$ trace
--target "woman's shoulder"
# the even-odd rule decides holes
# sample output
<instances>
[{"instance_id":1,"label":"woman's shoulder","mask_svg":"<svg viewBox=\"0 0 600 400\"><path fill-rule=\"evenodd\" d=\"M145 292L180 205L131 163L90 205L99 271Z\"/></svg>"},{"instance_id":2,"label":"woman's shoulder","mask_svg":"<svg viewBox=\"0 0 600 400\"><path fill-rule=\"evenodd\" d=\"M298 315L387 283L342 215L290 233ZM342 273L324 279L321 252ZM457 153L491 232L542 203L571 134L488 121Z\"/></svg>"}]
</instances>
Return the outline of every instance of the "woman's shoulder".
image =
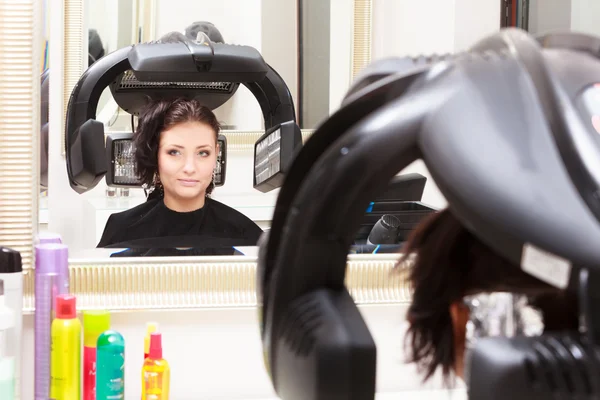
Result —
<instances>
[{"instance_id":1,"label":"woman's shoulder","mask_svg":"<svg viewBox=\"0 0 600 400\"><path fill-rule=\"evenodd\" d=\"M213 199L208 199L210 206L216 215L218 219L242 229L247 230L253 230L262 231L255 222L245 215L239 211L225 204L220 202Z\"/></svg>"},{"instance_id":2,"label":"woman's shoulder","mask_svg":"<svg viewBox=\"0 0 600 400\"><path fill-rule=\"evenodd\" d=\"M153 199L121 212L111 214L107 221L100 241L97 247L103 247L111 244L127 231L122 228L130 227L135 223L141 220L143 216L148 214L148 212L157 206L160 200L161 199Z\"/></svg>"},{"instance_id":3,"label":"woman's shoulder","mask_svg":"<svg viewBox=\"0 0 600 400\"><path fill-rule=\"evenodd\" d=\"M243 220L247 220L253 223L253 221L245 215L239 211L225 204L213 199L209 198L208 201L211 207L217 214L221 219L225 219L235 221Z\"/></svg>"},{"instance_id":4,"label":"woman's shoulder","mask_svg":"<svg viewBox=\"0 0 600 400\"><path fill-rule=\"evenodd\" d=\"M132 208L125 210L121 212L111 214L109 218L109 222L116 223L130 223L134 222L158 205L160 199L154 199L152 200L146 201Z\"/></svg>"}]
</instances>

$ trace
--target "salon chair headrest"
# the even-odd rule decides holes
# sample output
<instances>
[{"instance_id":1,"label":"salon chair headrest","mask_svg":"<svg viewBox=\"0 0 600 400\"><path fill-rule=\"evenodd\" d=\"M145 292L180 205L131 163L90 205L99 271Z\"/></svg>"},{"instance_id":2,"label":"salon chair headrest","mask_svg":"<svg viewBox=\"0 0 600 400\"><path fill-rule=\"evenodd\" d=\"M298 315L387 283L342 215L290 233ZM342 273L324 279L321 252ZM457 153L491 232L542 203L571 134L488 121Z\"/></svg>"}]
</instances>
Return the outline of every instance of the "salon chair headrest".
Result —
<instances>
[{"instance_id":1,"label":"salon chair headrest","mask_svg":"<svg viewBox=\"0 0 600 400\"><path fill-rule=\"evenodd\" d=\"M265 362L277 394L283 399L372 399L375 388L375 345L344 284L347 254L369 201L382 191L391 177L417 159L423 160L456 217L483 242L524 271L560 289L581 290L581 272L597 275L600 262L600 226L576 186L565 164L569 162L559 150L562 139L585 135L598 138L588 114L580 105L580 95L600 81L600 61L595 53L580 50L580 36L572 36L574 50L564 38L561 48L543 48L536 39L517 29L506 29L479 42L470 52L449 56L432 63L412 59L377 64L362 75L370 83L356 82L339 110L319 127L297 156L280 191L268 237L262 237L259 254L257 291ZM507 388L498 388L496 398L507 398ZM526 366L519 364L517 373L524 373ZM495 382L491 379L473 384L477 385ZM389 67L395 63L399 68L395 73ZM568 79L578 73L586 78Z\"/></svg>"}]
</instances>

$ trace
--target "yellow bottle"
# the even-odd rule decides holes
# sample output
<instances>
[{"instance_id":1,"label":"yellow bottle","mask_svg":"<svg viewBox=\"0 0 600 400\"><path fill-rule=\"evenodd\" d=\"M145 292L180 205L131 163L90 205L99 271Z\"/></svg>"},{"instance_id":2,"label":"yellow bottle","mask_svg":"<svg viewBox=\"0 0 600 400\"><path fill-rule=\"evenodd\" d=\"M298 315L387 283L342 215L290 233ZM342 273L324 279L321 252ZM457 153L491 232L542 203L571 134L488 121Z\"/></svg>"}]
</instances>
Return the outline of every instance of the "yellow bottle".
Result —
<instances>
[{"instance_id":1,"label":"yellow bottle","mask_svg":"<svg viewBox=\"0 0 600 400\"><path fill-rule=\"evenodd\" d=\"M63 294L56 296L56 317L51 324L50 398L54 400L79 400L81 396L81 324L79 320L76 316L76 301L74 295Z\"/></svg>"},{"instance_id":2,"label":"yellow bottle","mask_svg":"<svg viewBox=\"0 0 600 400\"><path fill-rule=\"evenodd\" d=\"M155 332L150 334L150 344L149 355L145 360L142 369L142 400L169 400L170 370L168 362L162 358L162 342L160 333Z\"/></svg>"},{"instance_id":3,"label":"yellow bottle","mask_svg":"<svg viewBox=\"0 0 600 400\"><path fill-rule=\"evenodd\" d=\"M158 331L158 324L154 322L148 322L146 328L146 334L144 338L144 360L148 357L150 345L150 337L151 333Z\"/></svg>"}]
</instances>

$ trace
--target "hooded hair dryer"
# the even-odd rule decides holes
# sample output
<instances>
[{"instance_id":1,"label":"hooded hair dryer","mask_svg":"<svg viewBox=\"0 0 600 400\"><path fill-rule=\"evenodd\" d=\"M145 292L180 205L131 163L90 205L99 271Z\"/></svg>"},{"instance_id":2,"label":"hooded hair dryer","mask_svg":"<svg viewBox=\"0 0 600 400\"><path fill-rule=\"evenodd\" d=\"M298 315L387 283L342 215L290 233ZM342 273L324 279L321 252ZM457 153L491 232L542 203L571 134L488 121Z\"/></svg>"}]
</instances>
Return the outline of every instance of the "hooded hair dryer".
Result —
<instances>
[{"instance_id":1,"label":"hooded hair dryer","mask_svg":"<svg viewBox=\"0 0 600 400\"><path fill-rule=\"evenodd\" d=\"M219 43L214 43L201 33L198 41L142 43L117 50L99 59L87 69L73 89L66 112L65 136L67 169L70 185L76 192L83 193L92 189L108 172L107 183L111 185L116 184L115 176L116 162L110 158L115 149L105 147L104 125L96 119L96 110L101 93L108 85L117 104L125 111L137 116L149 98L196 98L212 110L220 106L233 95L241 83L249 89L257 100L262 110L265 123L265 134L255 144L255 162L260 159L264 162L255 168L254 187L258 190L265 192L279 187L295 152L302 144L300 129L296 123L294 105L289 89L277 72L266 63L258 51L252 47ZM263 160L263 150L271 150L273 142L278 146L277 160ZM108 141L113 146L127 137L119 137ZM267 173L260 174L264 169Z\"/></svg>"},{"instance_id":2,"label":"hooded hair dryer","mask_svg":"<svg viewBox=\"0 0 600 400\"><path fill-rule=\"evenodd\" d=\"M377 348L344 283L347 255L367 205L398 171L422 158L454 214L476 237L516 267L555 287L579 293L582 331L536 337L488 338L478 341L471 351L468 385L469 399L588 399L600 397L599 367L600 331L596 294L600 288L600 225L585 200L585 185L575 183L586 155L600 155L596 148L566 153L560 148L565 141L600 140L594 124L593 109L581 108L585 94L600 82L599 38L567 34L536 39L517 29L506 29L476 44L470 52L437 58L397 59L374 63L363 72L346 97L342 108L321 125L295 158L277 200L270 232L261 238L257 283L261 333L266 365L276 392L283 399L374 399Z\"/></svg>"}]
</instances>

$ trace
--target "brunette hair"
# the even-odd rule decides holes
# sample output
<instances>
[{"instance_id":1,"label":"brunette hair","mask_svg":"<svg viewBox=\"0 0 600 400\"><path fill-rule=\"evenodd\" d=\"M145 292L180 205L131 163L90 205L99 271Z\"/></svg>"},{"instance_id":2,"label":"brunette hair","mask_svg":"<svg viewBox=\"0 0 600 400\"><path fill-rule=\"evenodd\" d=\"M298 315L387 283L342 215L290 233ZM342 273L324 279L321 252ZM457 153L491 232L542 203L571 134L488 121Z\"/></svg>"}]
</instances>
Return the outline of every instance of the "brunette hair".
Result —
<instances>
[{"instance_id":1,"label":"brunette hair","mask_svg":"<svg viewBox=\"0 0 600 400\"><path fill-rule=\"evenodd\" d=\"M181 123L188 122L200 122L208 125L214 130L216 143L221 127L215 115L212 111L197 100L180 98L172 100L161 99L155 100L150 100L141 112L138 120L138 124L133 136L135 151L134 156L137 175L145 187L154 187L159 184L156 180L158 169L158 151L161 132ZM213 192L214 184L212 180L206 190L207 195Z\"/></svg>"},{"instance_id":2,"label":"brunette hair","mask_svg":"<svg viewBox=\"0 0 600 400\"><path fill-rule=\"evenodd\" d=\"M578 328L576 296L551 286L531 276L495 253L467 230L449 210L445 210L427 216L409 236L398 265L409 261L411 256L415 256L413 265L409 267L408 279L413 291L412 299L407 315L409 326L406 339L408 362L414 362L427 381L441 366L445 385L449 383L455 363L455 356L453 322L449 310L451 303L462 300L464 296L481 293L502 292L520 293L528 296L529 304L539 309L542 313L545 331L569 330Z\"/></svg>"}]
</instances>

